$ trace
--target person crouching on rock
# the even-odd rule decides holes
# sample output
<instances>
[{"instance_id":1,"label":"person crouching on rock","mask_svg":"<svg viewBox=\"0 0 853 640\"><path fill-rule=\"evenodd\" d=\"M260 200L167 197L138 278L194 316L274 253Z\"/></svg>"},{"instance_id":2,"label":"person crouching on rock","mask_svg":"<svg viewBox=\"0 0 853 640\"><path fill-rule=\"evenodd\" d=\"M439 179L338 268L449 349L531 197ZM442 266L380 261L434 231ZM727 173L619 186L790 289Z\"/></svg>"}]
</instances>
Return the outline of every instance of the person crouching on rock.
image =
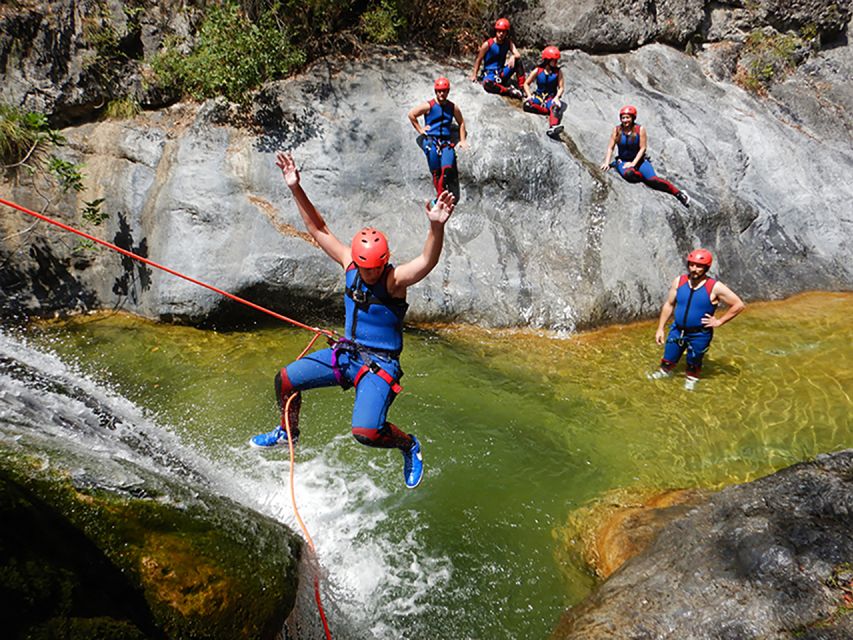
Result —
<instances>
[{"instance_id":1,"label":"person crouching on rock","mask_svg":"<svg viewBox=\"0 0 853 640\"><path fill-rule=\"evenodd\" d=\"M703 360L713 338L713 329L727 323L744 310L745 305L741 299L725 285L707 275L712 263L712 254L704 249L696 249L687 256L687 273L675 278L663 304L655 337L656 343L666 347L658 370L648 375L649 379L658 379L670 376L682 354L687 351L685 389L692 390L699 378ZM719 318L714 317L719 301L729 306L725 314ZM671 317L675 317L668 336L664 339L664 326Z\"/></svg>"},{"instance_id":2,"label":"person crouching on rock","mask_svg":"<svg viewBox=\"0 0 853 640\"><path fill-rule=\"evenodd\" d=\"M423 462L420 442L415 436L404 432L387 420L387 411L401 389L399 381L403 374L399 360L403 345L402 325L408 306L406 302L407 289L427 276L437 264L442 250L445 224L454 210L453 195L446 191L440 194L435 205L427 210L429 226L422 253L412 260L396 267L389 262L390 252L386 237L377 229L365 228L356 233L350 246L346 246L334 236L300 184L300 176L291 155L279 153L276 158L308 232L324 252L345 270L345 338L336 342L332 347L313 352L284 367L275 377L276 396L282 413L281 424L271 431L254 436L250 442L254 447L271 448L288 443L285 419L289 422L294 443L299 435L300 390L336 386L356 389L352 420L352 435L361 443L370 447L399 449L403 455L403 471L406 487L415 488L423 478Z\"/></svg>"},{"instance_id":3,"label":"person crouching on rock","mask_svg":"<svg viewBox=\"0 0 853 640\"><path fill-rule=\"evenodd\" d=\"M556 46L548 46L543 50L541 63L528 76L523 86L526 97L523 107L524 111L549 116L549 128L546 133L550 137L558 139L564 127L560 124L562 117L562 106L561 99L564 89L564 82L562 72L558 65L561 53ZM532 92L531 85L536 82L536 91Z\"/></svg>"},{"instance_id":4,"label":"person crouching on rock","mask_svg":"<svg viewBox=\"0 0 853 640\"><path fill-rule=\"evenodd\" d=\"M417 141L426 156L437 196L447 189L454 195L454 204L459 202L459 187L453 125L454 118L458 126L458 143L460 150L468 147L465 123L459 107L449 100L450 82L446 77L438 77L434 83L435 98L414 107L408 114L408 118L419 135ZM417 119L424 116L424 126ZM430 207L437 201L433 200Z\"/></svg>"},{"instance_id":5,"label":"person crouching on rock","mask_svg":"<svg viewBox=\"0 0 853 640\"><path fill-rule=\"evenodd\" d=\"M510 22L505 18L499 18L495 24L495 36L483 42L478 51L470 78L472 82L478 82L481 63L483 67L482 84L485 92L521 99L524 95L522 90L525 78L525 74L520 54L514 43L509 36ZM517 86L513 86L511 78L515 74Z\"/></svg>"},{"instance_id":6,"label":"person crouching on rock","mask_svg":"<svg viewBox=\"0 0 853 640\"><path fill-rule=\"evenodd\" d=\"M613 166L626 181L633 183L642 182L646 186L655 190L666 192L676 197L683 206L689 207L690 198L686 193L680 190L667 180L657 176L646 153L647 147L647 136L645 128L636 123L637 109L633 106L627 105L620 110L620 125L616 126L611 135L605 159L600 168L604 172ZM611 162L612 152L618 147L617 158Z\"/></svg>"}]
</instances>

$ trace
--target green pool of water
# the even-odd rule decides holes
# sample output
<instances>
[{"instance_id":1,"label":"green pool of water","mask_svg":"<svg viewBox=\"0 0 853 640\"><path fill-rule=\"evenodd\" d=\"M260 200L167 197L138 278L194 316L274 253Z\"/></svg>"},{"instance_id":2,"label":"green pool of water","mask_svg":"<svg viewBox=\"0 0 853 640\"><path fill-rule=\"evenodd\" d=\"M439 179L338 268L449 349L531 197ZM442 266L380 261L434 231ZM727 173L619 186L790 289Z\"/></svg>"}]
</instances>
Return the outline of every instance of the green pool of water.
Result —
<instances>
[{"instance_id":1,"label":"green pool of water","mask_svg":"<svg viewBox=\"0 0 853 640\"><path fill-rule=\"evenodd\" d=\"M399 454L363 448L353 440L340 447L340 462L359 470L388 493L380 503L364 506L388 512L378 532L398 530L420 518L419 542L425 555L450 559L451 576L388 624L413 638L546 638L564 608L588 595L595 582L584 566L567 561L559 536L573 511L616 489L711 487L750 480L817 454L853 446L851 419L853 294L805 294L783 302L751 305L744 315L717 331L701 381L693 393L683 390L683 363L676 378L650 383L644 375L654 369L662 351L653 343L654 323L617 326L564 339L526 331L492 331L463 327L432 327L406 332L404 391L392 409L391 420L422 438L427 469L424 485L414 492L403 489ZM311 334L282 327L223 333L153 323L122 315L97 315L33 327L30 334L65 357L77 358L84 370L142 406L213 458L225 461L256 432L270 429L277 420L272 379L277 369L300 353ZM305 393L300 456L311 457L348 430L352 395L336 388Z\"/></svg>"}]
</instances>

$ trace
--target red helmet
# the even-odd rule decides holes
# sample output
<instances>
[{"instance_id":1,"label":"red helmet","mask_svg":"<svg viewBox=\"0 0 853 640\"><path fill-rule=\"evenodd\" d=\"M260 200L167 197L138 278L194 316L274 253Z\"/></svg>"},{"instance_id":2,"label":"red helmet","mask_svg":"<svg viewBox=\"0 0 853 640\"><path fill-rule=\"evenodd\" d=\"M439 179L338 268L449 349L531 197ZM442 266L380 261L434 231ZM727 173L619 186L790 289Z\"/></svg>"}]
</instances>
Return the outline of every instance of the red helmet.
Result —
<instances>
[{"instance_id":1,"label":"red helmet","mask_svg":"<svg viewBox=\"0 0 853 640\"><path fill-rule=\"evenodd\" d=\"M508 31L510 28L510 23L508 19L504 18L499 18L495 23L494 27L496 31Z\"/></svg>"},{"instance_id":2,"label":"red helmet","mask_svg":"<svg viewBox=\"0 0 853 640\"><path fill-rule=\"evenodd\" d=\"M713 258L711 253L708 250L700 248L701 249L696 249L690 252L687 257L687 262L702 265L708 268L712 265Z\"/></svg>"},{"instance_id":3,"label":"red helmet","mask_svg":"<svg viewBox=\"0 0 853 640\"><path fill-rule=\"evenodd\" d=\"M351 252L353 261L360 267L367 268L374 268L383 266L388 263L390 256L387 240L383 233L371 227L367 227L356 233L352 241Z\"/></svg>"},{"instance_id":4,"label":"red helmet","mask_svg":"<svg viewBox=\"0 0 853 640\"><path fill-rule=\"evenodd\" d=\"M442 76L436 79L434 83L434 90L450 90L450 82L448 78Z\"/></svg>"},{"instance_id":5,"label":"red helmet","mask_svg":"<svg viewBox=\"0 0 853 640\"><path fill-rule=\"evenodd\" d=\"M559 49L555 46L547 46L542 53L542 58L545 60L559 60L561 55Z\"/></svg>"},{"instance_id":6,"label":"red helmet","mask_svg":"<svg viewBox=\"0 0 853 640\"><path fill-rule=\"evenodd\" d=\"M635 106L627 105L622 108L619 113L620 117L625 114L632 116L635 120L637 116L637 110Z\"/></svg>"}]
</instances>

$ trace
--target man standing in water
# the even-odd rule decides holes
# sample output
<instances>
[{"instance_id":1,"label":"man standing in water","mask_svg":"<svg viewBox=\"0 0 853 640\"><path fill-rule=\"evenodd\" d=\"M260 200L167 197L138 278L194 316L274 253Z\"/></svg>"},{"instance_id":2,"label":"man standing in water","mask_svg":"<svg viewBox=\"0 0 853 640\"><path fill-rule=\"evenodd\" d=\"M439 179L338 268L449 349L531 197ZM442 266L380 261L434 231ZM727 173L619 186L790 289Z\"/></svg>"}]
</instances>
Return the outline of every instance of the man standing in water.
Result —
<instances>
[{"instance_id":1,"label":"man standing in water","mask_svg":"<svg viewBox=\"0 0 853 640\"><path fill-rule=\"evenodd\" d=\"M696 249L687 256L687 273L675 278L662 307L655 339L658 345L665 345L664 353L658 370L648 375L649 379L658 379L670 376L683 352L687 350L685 388L691 390L695 387L700 375L703 358L709 347L713 336L713 329L730 321L746 307L743 301L725 285L707 276L713 259L711 253L704 249ZM729 307L723 316L715 319L714 314L720 301ZM664 329L666 322L675 315L668 337L664 339Z\"/></svg>"},{"instance_id":2,"label":"man standing in water","mask_svg":"<svg viewBox=\"0 0 853 640\"><path fill-rule=\"evenodd\" d=\"M402 375L399 359L403 344L402 325L407 308L406 289L424 279L437 264L443 247L444 227L454 208L454 197L444 190L426 213L430 225L422 253L412 260L396 267L389 263L390 252L386 238L380 231L367 227L357 233L348 247L332 234L323 218L301 187L299 173L290 154L278 153L277 160L308 232L324 252L345 270L345 338L328 348L314 352L286 366L275 377L276 396L282 413L281 424L271 431L254 436L250 442L254 447L271 448L287 443L285 420L289 421L294 444L299 434L298 423L300 403L299 391L338 385L346 389L356 387L352 421L352 435L362 444L373 447L399 449L403 453L405 486L415 489L424 477L421 444L415 436L404 432L387 420L388 409L401 389L399 382Z\"/></svg>"}]
</instances>

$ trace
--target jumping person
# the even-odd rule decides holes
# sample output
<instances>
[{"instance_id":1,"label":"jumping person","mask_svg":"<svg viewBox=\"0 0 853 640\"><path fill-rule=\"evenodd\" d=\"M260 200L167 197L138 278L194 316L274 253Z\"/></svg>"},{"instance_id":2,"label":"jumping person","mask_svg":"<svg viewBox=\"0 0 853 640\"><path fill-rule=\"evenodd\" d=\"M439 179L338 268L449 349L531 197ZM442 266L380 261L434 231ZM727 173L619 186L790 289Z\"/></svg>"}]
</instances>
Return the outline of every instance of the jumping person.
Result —
<instances>
[{"instance_id":1,"label":"jumping person","mask_svg":"<svg viewBox=\"0 0 853 640\"><path fill-rule=\"evenodd\" d=\"M549 116L549 128L546 133L550 137L558 139L564 127L560 124L562 117L562 106L561 99L564 89L564 82L562 72L558 65L561 53L556 46L548 46L543 50L541 63L528 76L523 86L526 98L523 104L524 111ZM536 82L536 91L532 92L531 85Z\"/></svg>"},{"instance_id":2,"label":"jumping person","mask_svg":"<svg viewBox=\"0 0 853 640\"><path fill-rule=\"evenodd\" d=\"M478 81L481 63L483 67L482 85L486 92L507 96L519 99L523 97L522 89L524 82L525 74L520 54L514 43L509 36L510 22L505 18L499 18L494 25L495 31L495 36L483 42L478 51L470 78L472 82ZM517 87L512 85L511 79L515 74Z\"/></svg>"},{"instance_id":3,"label":"jumping person","mask_svg":"<svg viewBox=\"0 0 853 640\"><path fill-rule=\"evenodd\" d=\"M646 155L647 145L646 128L636 123L637 109L633 106L627 105L620 110L620 125L616 126L610 138L605 159L600 168L604 172L613 166L626 181L633 183L641 182L652 189L669 193L677 198L682 205L689 207L690 197L670 182L657 176L650 161ZM618 146L617 158L611 163L612 152Z\"/></svg>"},{"instance_id":4,"label":"jumping person","mask_svg":"<svg viewBox=\"0 0 853 640\"><path fill-rule=\"evenodd\" d=\"M427 276L437 264L442 250L445 224L454 210L453 196L446 191L440 194L435 205L427 209L429 228L423 250L415 259L396 267L389 263L390 252L385 235L373 228L364 228L356 234L350 246L346 246L334 236L300 184L300 175L290 154L278 153L277 162L292 193L307 231L323 251L345 270L345 337L331 347L314 352L286 366L275 377L276 396L282 413L281 424L271 431L254 436L250 442L255 447L270 448L288 443L285 419L290 423L294 444L299 436L300 391L339 385L345 389L356 387L352 420L352 435L362 444L373 447L400 449L403 455L403 470L406 486L412 489L419 484L423 475L421 445L415 436L404 432L386 419L389 407L401 389L398 382L402 375L399 358L403 345L402 323L407 309L406 290Z\"/></svg>"},{"instance_id":5,"label":"jumping person","mask_svg":"<svg viewBox=\"0 0 853 640\"><path fill-rule=\"evenodd\" d=\"M699 379L703 358L709 347L713 337L713 329L727 323L744 310L745 305L741 299L725 285L707 275L712 263L712 254L704 249L696 249L687 256L687 273L675 278L663 304L655 337L656 343L665 347L659 369L648 375L651 380L670 376L681 355L686 350L686 370L685 389L692 390ZM730 307L719 319L714 317L719 301ZM666 340L664 330L666 322L674 315L674 320Z\"/></svg>"},{"instance_id":6,"label":"jumping person","mask_svg":"<svg viewBox=\"0 0 853 640\"><path fill-rule=\"evenodd\" d=\"M453 120L457 121L459 134L459 148L464 150L468 147L465 123L459 107L449 100L450 82L446 77L439 77L434 81L435 98L420 104L409 111L408 117L412 125L418 133L418 143L426 156L437 196L447 189L453 194L455 204L459 199L458 171L457 167L455 145L453 141ZM424 126L417 119L424 116Z\"/></svg>"}]
</instances>

